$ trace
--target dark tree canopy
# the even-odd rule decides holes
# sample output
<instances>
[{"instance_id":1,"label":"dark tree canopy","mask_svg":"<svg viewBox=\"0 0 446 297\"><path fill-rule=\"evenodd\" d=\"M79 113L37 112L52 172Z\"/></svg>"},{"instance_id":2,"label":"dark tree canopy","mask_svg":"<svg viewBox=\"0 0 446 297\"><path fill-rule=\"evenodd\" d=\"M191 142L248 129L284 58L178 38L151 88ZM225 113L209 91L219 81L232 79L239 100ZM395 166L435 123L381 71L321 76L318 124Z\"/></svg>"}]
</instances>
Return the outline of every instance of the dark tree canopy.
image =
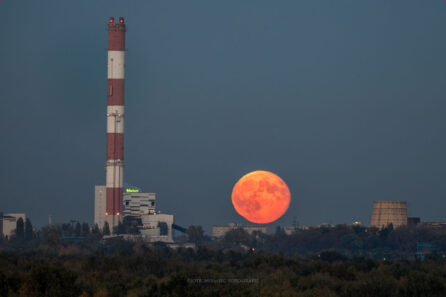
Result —
<instances>
[{"instance_id":1,"label":"dark tree canopy","mask_svg":"<svg viewBox=\"0 0 446 297\"><path fill-rule=\"evenodd\" d=\"M16 223L16 237L19 239L24 239L24 234L25 236L24 229L24 222L22 218L19 218Z\"/></svg>"},{"instance_id":2,"label":"dark tree canopy","mask_svg":"<svg viewBox=\"0 0 446 297\"><path fill-rule=\"evenodd\" d=\"M92 229L92 234L96 234L97 235L101 233L100 229L99 228L98 224L95 224L93 228Z\"/></svg>"},{"instance_id":3,"label":"dark tree canopy","mask_svg":"<svg viewBox=\"0 0 446 297\"><path fill-rule=\"evenodd\" d=\"M90 232L90 228L88 223L84 222L83 224L82 222L82 236L84 236L84 237L88 235Z\"/></svg>"},{"instance_id":4,"label":"dark tree canopy","mask_svg":"<svg viewBox=\"0 0 446 297\"><path fill-rule=\"evenodd\" d=\"M110 235L110 227L108 223L109 222L105 222L103 228L103 235Z\"/></svg>"},{"instance_id":5,"label":"dark tree canopy","mask_svg":"<svg viewBox=\"0 0 446 297\"><path fill-rule=\"evenodd\" d=\"M186 233L189 237L189 241L197 243L203 240L204 231L203 230L201 225L196 226L192 225L190 226L189 226L186 232Z\"/></svg>"},{"instance_id":6,"label":"dark tree canopy","mask_svg":"<svg viewBox=\"0 0 446 297\"><path fill-rule=\"evenodd\" d=\"M224 237L224 241L228 243L232 243L247 244L250 242L250 236L246 231L241 228L237 228L227 232Z\"/></svg>"},{"instance_id":7,"label":"dark tree canopy","mask_svg":"<svg viewBox=\"0 0 446 297\"><path fill-rule=\"evenodd\" d=\"M33 227L29 218L26 218L25 225L25 239L28 240L32 239L33 237Z\"/></svg>"}]
</instances>

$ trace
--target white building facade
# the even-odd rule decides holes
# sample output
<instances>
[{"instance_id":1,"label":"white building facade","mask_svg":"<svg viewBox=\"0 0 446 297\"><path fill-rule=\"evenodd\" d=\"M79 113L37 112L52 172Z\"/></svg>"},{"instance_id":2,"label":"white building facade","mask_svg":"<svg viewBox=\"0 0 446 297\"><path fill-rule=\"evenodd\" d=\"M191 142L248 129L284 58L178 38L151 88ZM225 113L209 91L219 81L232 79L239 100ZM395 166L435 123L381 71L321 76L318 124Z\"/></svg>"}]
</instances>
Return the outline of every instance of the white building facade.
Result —
<instances>
[{"instance_id":1,"label":"white building facade","mask_svg":"<svg viewBox=\"0 0 446 297\"><path fill-rule=\"evenodd\" d=\"M100 229L102 230L106 221L107 221L109 225L110 231L112 231L113 221L113 216L110 216L106 215L106 186L104 185L95 185L94 211L94 224L97 224Z\"/></svg>"},{"instance_id":2,"label":"white building facade","mask_svg":"<svg viewBox=\"0 0 446 297\"><path fill-rule=\"evenodd\" d=\"M168 243L173 243L173 233L172 226L174 223L174 215L156 212L156 193L143 193L136 189L125 189L123 196L123 210L121 218L124 222L126 217L132 217L140 219L140 225L138 229L141 234L136 237L140 236L144 241L155 242L160 241ZM111 216L105 215L106 211L106 187L101 185L95 185L95 203L94 222L101 230L104 226L104 224ZM113 231L111 226L113 222L109 221L110 231ZM133 236L134 237L136 235L128 235L129 238Z\"/></svg>"},{"instance_id":3,"label":"white building facade","mask_svg":"<svg viewBox=\"0 0 446 297\"><path fill-rule=\"evenodd\" d=\"M148 193L132 192L130 189L130 192L125 192L123 196L123 204L124 202L123 215L128 216L139 217L146 214L151 214L155 213L156 205L156 193Z\"/></svg>"},{"instance_id":4,"label":"white building facade","mask_svg":"<svg viewBox=\"0 0 446 297\"><path fill-rule=\"evenodd\" d=\"M233 223L229 223L226 225L214 225L212 228L212 237L216 238L220 238L224 237L227 232L236 229L242 229L249 234L251 234L254 232L259 232L267 234L268 232L268 228L269 227L260 225L256 226L244 226L239 224Z\"/></svg>"},{"instance_id":5,"label":"white building facade","mask_svg":"<svg viewBox=\"0 0 446 297\"><path fill-rule=\"evenodd\" d=\"M155 213L141 216L142 226L139 230L141 234L143 239L150 242L162 241L163 242L172 243L173 241L172 225L174 224L174 215L171 214Z\"/></svg>"},{"instance_id":6,"label":"white building facade","mask_svg":"<svg viewBox=\"0 0 446 297\"><path fill-rule=\"evenodd\" d=\"M2 214L0 217L1 228L0 229L2 233L3 236L8 237L9 237L15 234L15 231L17 226L17 222L19 218L22 218L24 223L25 223L26 219L26 214L24 213L9 213L5 214Z\"/></svg>"}]
</instances>

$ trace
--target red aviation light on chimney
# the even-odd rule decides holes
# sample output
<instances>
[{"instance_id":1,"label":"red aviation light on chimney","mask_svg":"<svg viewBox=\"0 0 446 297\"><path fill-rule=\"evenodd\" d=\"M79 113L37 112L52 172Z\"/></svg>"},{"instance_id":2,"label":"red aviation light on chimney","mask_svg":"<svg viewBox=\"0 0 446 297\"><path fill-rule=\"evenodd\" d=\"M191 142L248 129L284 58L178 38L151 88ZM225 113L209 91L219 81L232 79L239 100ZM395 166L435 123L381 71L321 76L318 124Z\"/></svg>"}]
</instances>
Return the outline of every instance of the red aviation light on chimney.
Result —
<instances>
[{"instance_id":1,"label":"red aviation light on chimney","mask_svg":"<svg viewBox=\"0 0 446 297\"><path fill-rule=\"evenodd\" d=\"M119 23L122 24L124 23L124 18L122 17L119 18Z\"/></svg>"},{"instance_id":2,"label":"red aviation light on chimney","mask_svg":"<svg viewBox=\"0 0 446 297\"><path fill-rule=\"evenodd\" d=\"M114 22L114 17L110 17L109 19L109 23L113 24Z\"/></svg>"}]
</instances>

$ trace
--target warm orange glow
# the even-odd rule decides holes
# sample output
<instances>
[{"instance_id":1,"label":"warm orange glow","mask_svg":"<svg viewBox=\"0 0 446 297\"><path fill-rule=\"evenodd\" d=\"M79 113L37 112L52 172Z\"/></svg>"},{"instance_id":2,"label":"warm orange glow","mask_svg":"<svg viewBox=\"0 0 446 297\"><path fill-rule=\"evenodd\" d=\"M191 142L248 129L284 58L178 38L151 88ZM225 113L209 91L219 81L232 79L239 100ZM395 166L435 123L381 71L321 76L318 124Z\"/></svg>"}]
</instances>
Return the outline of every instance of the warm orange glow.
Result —
<instances>
[{"instance_id":1,"label":"warm orange glow","mask_svg":"<svg viewBox=\"0 0 446 297\"><path fill-rule=\"evenodd\" d=\"M254 171L242 177L234 186L232 194L232 202L236 211L247 220L254 223L270 223L280 218L287 210L289 206L291 197L290 192L285 182L278 176L273 173L266 171Z\"/></svg>"}]
</instances>

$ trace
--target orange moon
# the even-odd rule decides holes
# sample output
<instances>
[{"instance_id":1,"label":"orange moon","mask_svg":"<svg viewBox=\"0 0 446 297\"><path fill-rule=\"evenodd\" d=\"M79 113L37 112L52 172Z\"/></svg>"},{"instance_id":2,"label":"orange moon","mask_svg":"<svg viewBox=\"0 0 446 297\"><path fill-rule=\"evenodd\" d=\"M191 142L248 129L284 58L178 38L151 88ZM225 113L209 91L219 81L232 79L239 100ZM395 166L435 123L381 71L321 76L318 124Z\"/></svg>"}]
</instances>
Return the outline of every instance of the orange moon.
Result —
<instances>
[{"instance_id":1,"label":"orange moon","mask_svg":"<svg viewBox=\"0 0 446 297\"><path fill-rule=\"evenodd\" d=\"M262 224L274 222L278 219L287 211L291 199L291 195L287 185L280 177L273 173L259 170L260 171L254 171L243 176L235 185L232 192L232 202L236 211L242 216L250 222Z\"/></svg>"}]
</instances>

